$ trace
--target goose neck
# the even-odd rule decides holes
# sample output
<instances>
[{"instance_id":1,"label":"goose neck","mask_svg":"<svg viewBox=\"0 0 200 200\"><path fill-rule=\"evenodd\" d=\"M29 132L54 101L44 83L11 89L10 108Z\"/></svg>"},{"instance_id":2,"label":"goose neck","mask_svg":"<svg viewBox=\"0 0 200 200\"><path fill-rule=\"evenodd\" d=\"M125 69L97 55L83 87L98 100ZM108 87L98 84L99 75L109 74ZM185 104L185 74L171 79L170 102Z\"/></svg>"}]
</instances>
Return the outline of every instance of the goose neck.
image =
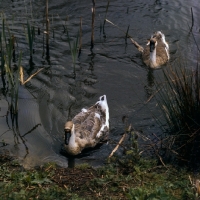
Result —
<instances>
[{"instance_id":1,"label":"goose neck","mask_svg":"<svg viewBox=\"0 0 200 200\"><path fill-rule=\"evenodd\" d=\"M150 53L150 61L151 65L157 66L156 65L156 48L151 52Z\"/></svg>"}]
</instances>

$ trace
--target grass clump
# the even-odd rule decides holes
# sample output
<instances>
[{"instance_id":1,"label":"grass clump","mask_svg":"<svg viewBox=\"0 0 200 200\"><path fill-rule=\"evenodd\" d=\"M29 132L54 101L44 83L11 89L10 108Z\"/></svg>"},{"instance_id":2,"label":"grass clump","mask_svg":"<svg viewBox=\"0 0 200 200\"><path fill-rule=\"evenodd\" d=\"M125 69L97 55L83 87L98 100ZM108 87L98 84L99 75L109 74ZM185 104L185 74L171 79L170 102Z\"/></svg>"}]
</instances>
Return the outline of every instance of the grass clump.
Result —
<instances>
[{"instance_id":1,"label":"grass clump","mask_svg":"<svg viewBox=\"0 0 200 200\"><path fill-rule=\"evenodd\" d=\"M73 65L74 75L76 76L75 68L78 52L79 36L79 31L77 34L74 40L72 42L70 39L69 33L67 28L66 27L67 38L71 54L72 58Z\"/></svg>"},{"instance_id":2,"label":"grass clump","mask_svg":"<svg viewBox=\"0 0 200 200\"><path fill-rule=\"evenodd\" d=\"M178 62L177 67L173 68L171 67L163 70L165 80L164 84L157 84L158 91L158 102L161 109L167 125L164 130L167 134L167 139L165 144L170 153L177 160L179 164L185 164L191 166L199 165L200 163L197 155L199 154L200 148L200 79L199 68L198 64L194 70L188 69L180 64Z\"/></svg>"}]
</instances>

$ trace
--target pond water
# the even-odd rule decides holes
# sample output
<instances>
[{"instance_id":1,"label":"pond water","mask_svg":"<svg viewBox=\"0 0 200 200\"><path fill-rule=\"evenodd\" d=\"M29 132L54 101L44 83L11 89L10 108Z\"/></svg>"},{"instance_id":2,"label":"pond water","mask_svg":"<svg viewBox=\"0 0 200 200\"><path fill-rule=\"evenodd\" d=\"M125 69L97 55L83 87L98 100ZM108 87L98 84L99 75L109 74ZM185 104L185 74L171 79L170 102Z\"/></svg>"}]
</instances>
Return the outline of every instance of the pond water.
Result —
<instances>
[{"instance_id":1,"label":"pond water","mask_svg":"<svg viewBox=\"0 0 200 200\"><path fill-rule=\"evenodd\" d=\"M0 149L6 149L13 155L20 159L24 167L30 167L52 161L64 167L68 165L67 158L59 152L63 143L64 123L75 115L84 107L88 107L95 103L101 95L106 94L110 111L110 138L112 142L92 152L87 156L76 159L76 163L87 162L95 166L102 165L114 147L119 140L124 129L121 116L128 116L130 122L135 129L141 131L145 134L160 134L160 130L152 115L159 117L159 110L154 99L145 104L155 91L154 82L157 77L162 77L162 69L151 71L143 64L140 54L129 39L125 40L125 33L129 25L129 33L135 41L144 47L151 34L158 30L162 31L165 35L170 47L170 62L172 66L177 58L187 58L189 68L196 66L197 50L193 37L200 45L200 19L198 15L200 4L195 0L179 0L175 1L165 0L156 1L150 0L126 1L118 0L110 2L106 18L122 29L120 30L109 23L105 24L103 34L102 26L106 11L107 1L96 1L96 6L94 34L94 46L91 51L92 1L74 1L70 0L64 1L49 1L50 37L50 60L45 60L45 48L43 44L44 37L42 33L45 29L44 20L45 2L41 1L14 0L1 2L0 10L5 14L11 31L17 39L16 53L23 52L22 65L25 70L26 78L41 68L45 68L24 86L20 86L19 93L19 105L18 128L12 127L9 115L7 115L9 97L0 94L0 140L9 145ZM82 18L82 51L77 60L75 71L77 76L73 79L73 68L71 55L64 26L68 27L70 38L74 41L79 29L81 16ZM28 20L37 28L41 29L41 34L35 37L34 46L33 65L29 65L29 51L24 28ZM191 7L192 7L194 19L193 34L189 31L192 24ZM23 136L21 141L19 135Z\"/></svg>"}]
</instances>

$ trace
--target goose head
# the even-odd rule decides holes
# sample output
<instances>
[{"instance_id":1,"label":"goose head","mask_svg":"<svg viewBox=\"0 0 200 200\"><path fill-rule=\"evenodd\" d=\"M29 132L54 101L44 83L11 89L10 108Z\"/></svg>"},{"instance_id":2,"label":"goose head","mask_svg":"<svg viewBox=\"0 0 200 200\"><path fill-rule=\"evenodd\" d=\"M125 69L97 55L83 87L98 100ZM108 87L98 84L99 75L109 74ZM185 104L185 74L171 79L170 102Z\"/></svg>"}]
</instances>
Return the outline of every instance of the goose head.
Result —
<instances>
[{"instance_id":1,"label":"goose head","mask_svg":"<svg viewBox=\"0 0 200 200\"><path fill-rule=\"evenodd\" d=\"M151 38L149 42L150 50L150 52L153 52L155 49L157 45L157 40L155 38Z\"/></svg>"},{"instance_id":2,"label":"goose head","mask_svg":"<svg viewBox=\"0 0 200 200\"><path fill-rule=\"evenodd\" d=\"M73 126L73 122L71 121L69 121L65 123L65 129L64 127L65 135L65 144L68 145L69 143L70 138L72 133Z\"/></svg>"}]
</instances>

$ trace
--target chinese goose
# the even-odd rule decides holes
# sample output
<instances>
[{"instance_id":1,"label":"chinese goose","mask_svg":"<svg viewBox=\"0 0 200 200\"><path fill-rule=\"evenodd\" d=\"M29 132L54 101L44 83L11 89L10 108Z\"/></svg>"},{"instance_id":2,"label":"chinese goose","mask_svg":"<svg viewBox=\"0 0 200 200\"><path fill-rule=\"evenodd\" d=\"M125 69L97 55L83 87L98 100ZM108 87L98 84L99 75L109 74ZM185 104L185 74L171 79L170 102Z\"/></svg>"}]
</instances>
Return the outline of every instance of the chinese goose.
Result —
<instances>
[{"instance_id":1,"label":"chinese goose","mask_svg":"<svg viewBox=\"0 0 200 200\"><path fill-rule=\"evenodd\" d=\"M160 67L168 62L169 58L169 46L165 40L165 36L162 32L158 31L154 33L148 42L142 54L142 57L145 64L149 67L155 69Z\"/></svg>"},{"instance_id":2,"label":"chinese goose","mask_svg":"<svg viewBox=\"0 0 200 200\"><path fill-rule=\"evenodd\" d=\"M75 155L80 154L83 149L90 147L95 147L99 142L104 141L107 139L109 131L109 110L107 102L106 95L102 95L99 99L94 105L87 109L83 108L81 112L75 116L72 120L65 123L65 142L64 147L68 154Z\"/></svg>"}]
</instances>

